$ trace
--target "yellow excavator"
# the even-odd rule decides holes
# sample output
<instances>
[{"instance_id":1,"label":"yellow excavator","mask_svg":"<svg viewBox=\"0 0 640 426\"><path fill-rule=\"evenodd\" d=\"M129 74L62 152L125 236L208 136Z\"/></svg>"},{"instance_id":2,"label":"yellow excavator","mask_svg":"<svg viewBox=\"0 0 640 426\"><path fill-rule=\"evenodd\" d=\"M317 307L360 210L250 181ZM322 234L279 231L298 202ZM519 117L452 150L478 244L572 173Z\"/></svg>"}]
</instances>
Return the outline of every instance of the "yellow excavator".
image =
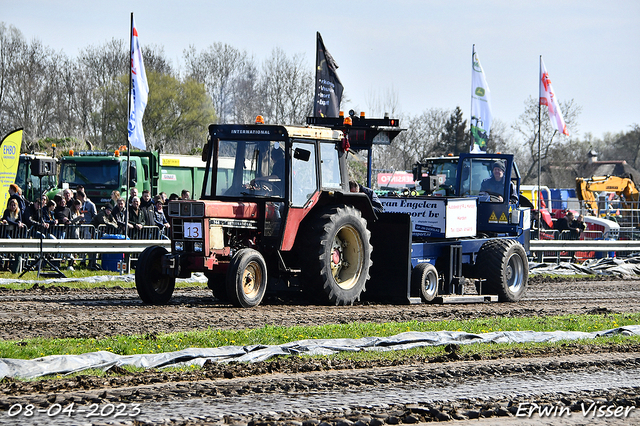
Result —
<instances>
[{"instance_id":1,"label":"yellow excavator","mask_svg":"<svg viewBox=\"0 0 640 426\"><path fill-rule=\"evenodd\" d=\"M593 176L589 178L576 178L576 194L578 199L584 202L584 206L588 209L589 213L595 216L599 216L597 195L594 193L603 192L610 192L615 193L621 197L621 206L625 209L633 209L638 207L638 201L640 198L640 194L633 180L627 177L607 176Z\"/></svg>"}]
</instances>

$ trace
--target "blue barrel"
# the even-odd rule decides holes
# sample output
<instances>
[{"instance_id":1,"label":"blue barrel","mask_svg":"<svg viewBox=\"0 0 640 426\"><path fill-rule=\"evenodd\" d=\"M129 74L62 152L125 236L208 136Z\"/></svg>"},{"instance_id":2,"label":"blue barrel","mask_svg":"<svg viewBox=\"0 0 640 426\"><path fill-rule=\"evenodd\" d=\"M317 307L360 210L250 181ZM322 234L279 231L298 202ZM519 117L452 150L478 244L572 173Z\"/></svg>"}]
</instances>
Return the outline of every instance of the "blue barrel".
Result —
<instances>
[{"instance_id":1,"label":"blue barrel","mask_svg":"<svg viewBox=\"0 0 640 426\"><path fill-rule=\"evenodd\" d=\"M101 266L103 270L118 271L118 262L123 261L125 257L124 253L103 253L102 256ZM105 234L101 239L114 239L123 240L128 238L123 235L119 234Z\"/></svg>"}]
</instances>

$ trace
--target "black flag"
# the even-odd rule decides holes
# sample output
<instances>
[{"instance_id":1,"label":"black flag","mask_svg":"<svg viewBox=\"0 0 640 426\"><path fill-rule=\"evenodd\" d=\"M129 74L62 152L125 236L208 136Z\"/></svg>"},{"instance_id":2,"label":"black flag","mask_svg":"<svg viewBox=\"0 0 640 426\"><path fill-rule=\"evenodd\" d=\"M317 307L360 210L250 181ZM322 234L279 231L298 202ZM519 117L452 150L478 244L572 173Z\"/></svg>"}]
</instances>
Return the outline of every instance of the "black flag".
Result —
<instances>
[{"instance_id":1,"label":"black flag","mask_svg":"<svg viewBox=\"0 0 640 426\"><path fill-rule=\"evenodd\" d=\"M334 60L325 47L321 35L317 32L316 78L316 83L314 103L314 117L338 117L341 99L343 91L343 87L337 75L336 70L338 67Z\"/></svg>"}]
</instances>

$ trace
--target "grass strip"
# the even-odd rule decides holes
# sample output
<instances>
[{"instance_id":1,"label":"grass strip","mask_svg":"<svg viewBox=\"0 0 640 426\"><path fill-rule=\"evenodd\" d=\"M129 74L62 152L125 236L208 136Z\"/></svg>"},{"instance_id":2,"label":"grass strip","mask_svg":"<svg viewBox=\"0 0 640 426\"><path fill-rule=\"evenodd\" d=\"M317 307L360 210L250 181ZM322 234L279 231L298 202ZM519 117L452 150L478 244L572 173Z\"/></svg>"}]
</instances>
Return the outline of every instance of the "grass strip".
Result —
<instances>
[{"instance_id":1,"label":"grass strip","mask_svg":"<svg viewBox=\"0 0 640 426\"><path fill-rule=\"evenodd\" d=\"M49 355L62 355L79 354L103 350L123 355L159 353L175 351L191 347L217 347L235 345L241 346L261 344L268 345L277 345L293 341L310 339L358 338L372 336L386 337L409 331L461 331L477 334L495 331L553 331L557 330L591 332L609 329L627 325L640 324L640 312L620 314L588 315L569 315L545 317L489 318L466 320L449 320L433 322L422 322L414 321L399 323L356 323L303 327L266 326L254 329L234 330L223 330L213 329L166 334L150 335L115 336L98 339L67 338L63 339L46 339L38 338L13 341L0 341L0 358L31 359ZM491 350L487 345L478 345L487 348L479 350ZM623 338L635 341L640 341L634 338ZM531 343L524 346L540 345Z\"/></svg>"}]
</instances>

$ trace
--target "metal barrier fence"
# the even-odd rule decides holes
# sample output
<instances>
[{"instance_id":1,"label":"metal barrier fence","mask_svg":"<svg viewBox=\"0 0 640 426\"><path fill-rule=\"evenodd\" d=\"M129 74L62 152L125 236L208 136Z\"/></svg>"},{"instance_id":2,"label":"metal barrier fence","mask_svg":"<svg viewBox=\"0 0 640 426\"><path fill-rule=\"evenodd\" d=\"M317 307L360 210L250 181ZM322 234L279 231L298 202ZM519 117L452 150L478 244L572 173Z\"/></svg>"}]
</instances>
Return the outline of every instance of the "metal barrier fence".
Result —
<instances>
[{"instance_id":1,"label":"metal barrier fence","mask_svg":"<svg viewBox=\"0 0 640 426\"><path fill-rule=\"evenodd\" d=\"M42 251L50 260L60 264L64 262L71 264L77 261L86 263L90 266L96 266L99 260L104 267L106 256L102 254L118 254L129 265L130 259L151 245L161 245L170 249L170 244L168 239L158 227L154 226L143 227L139 230L131 230L126 238L114 229L101 225L97 229L92 225L57 225L48 228L38 225L31 228L24 227L20 228L12 225L0 224L0 265L7 266L14 272L20 272L30 260Z\"/></svg>"}]
</instances>

